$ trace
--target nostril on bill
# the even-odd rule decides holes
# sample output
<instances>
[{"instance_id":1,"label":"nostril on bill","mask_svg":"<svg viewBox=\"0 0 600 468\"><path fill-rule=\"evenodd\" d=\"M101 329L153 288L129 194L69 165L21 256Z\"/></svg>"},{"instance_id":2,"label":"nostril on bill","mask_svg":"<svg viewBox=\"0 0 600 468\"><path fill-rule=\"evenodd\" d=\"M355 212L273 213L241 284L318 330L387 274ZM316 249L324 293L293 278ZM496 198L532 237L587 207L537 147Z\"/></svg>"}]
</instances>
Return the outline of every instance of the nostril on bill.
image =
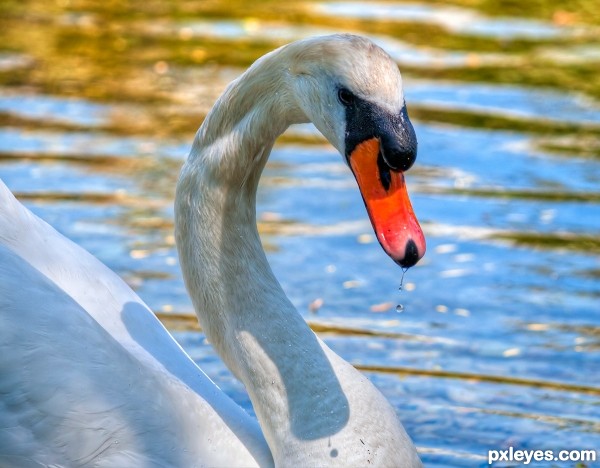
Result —
<instances>
[{"instance_id":1,"label":"nostril on bill","mask_svg":"<svg viewBox=\"0 0 600 468\"><path fill-rule=\"evenodd\" d=\"M377 164L379 175L379 179L382 185L386 192L390 189L391 183L391 170L388 164L386 164L381 148L377 160Z\"/></svg>"}]
</instances>

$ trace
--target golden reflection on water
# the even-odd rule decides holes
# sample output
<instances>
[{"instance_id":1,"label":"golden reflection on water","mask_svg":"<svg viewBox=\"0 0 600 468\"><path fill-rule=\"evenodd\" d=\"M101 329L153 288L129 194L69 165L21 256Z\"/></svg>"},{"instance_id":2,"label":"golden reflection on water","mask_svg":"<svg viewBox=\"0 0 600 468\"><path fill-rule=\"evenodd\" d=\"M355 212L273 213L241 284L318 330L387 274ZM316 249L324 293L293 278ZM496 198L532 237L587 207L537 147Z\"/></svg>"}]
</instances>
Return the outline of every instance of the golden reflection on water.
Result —
<instances>
[{"instance_id":1,"label":"golden reflection on water","mask_svg":"<svg viewBox=\"0 0 600 468\"><path fill-rule=\"evenodd\" d=\"M388 365L384 366L361 364L355 364L356 368L366 372L386 374L392 374L399 377L410 376L457 379L469 381L513 385L574 392L592 395L600 396L600 388L593 386L571 384L564 382L555 382L548 380L502 376L476 373L448 371L440 369L422 369ZM359 337L373 337L413 341L430 342L431 338L423 336L421 337L409 334L354 328L319 322L309 321L309 325L314 332L324 336L331 334L336 336ZM157 316L168 329L186 332L193 331L197 332L201 330L196 316L169 311L167 312L157 312ZM600 429L600 423L592 423L596 431ZM549 418L560 422L563 418ZM522 417L524 413L520 413L515 417Z\"/></svg>"}]
</instances>

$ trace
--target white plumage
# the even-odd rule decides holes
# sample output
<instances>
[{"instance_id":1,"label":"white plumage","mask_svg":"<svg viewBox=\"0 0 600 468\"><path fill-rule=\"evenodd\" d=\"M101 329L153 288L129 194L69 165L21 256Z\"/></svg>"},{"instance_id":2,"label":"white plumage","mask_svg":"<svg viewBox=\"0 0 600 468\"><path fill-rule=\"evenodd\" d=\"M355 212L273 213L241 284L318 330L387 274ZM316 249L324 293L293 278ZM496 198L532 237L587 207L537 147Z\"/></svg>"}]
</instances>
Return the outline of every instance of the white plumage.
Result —
<instances>
[{"instance_id":1,"label":"white plumage","mask_svg":"<svg viewBox=\"0 0 600 468\"><path fill-rule=\"evenodd\" d=\"M182 350L148 308L124 282L90 254L64 237L17 202L4 185L0 182L0 396L0 466L95 466L118 467L199 466L249 466L258 462L269 465L271 457L257 423L217 388Z\"/></svg>"},{"instance_id":2,"label":"white plumage","mask_svg":"<svg viewBox=\"0 0 600 468\"><path fill-rule=\"evenodd\" d=\"M285 296L270 269L261 246L255 223L255 194L260 174L276 137L291 123L311 120L343 154L345 127L343 111L334 96L339 82L394 112L403 104L400 75L389 57L367 40L353 36L332 36L296 42L265 56L228 87L200 128L179 182L176 197L176 239L186 284L204 331L232 372L246 385L262 428L220 391L188 357L138 296L107 267L24 208L0 182L0 466L49 466L159 467L276 465L283 466L420 466L417 454L391 406L372 384L315 336Z\"/></svg>"}]
</instances>

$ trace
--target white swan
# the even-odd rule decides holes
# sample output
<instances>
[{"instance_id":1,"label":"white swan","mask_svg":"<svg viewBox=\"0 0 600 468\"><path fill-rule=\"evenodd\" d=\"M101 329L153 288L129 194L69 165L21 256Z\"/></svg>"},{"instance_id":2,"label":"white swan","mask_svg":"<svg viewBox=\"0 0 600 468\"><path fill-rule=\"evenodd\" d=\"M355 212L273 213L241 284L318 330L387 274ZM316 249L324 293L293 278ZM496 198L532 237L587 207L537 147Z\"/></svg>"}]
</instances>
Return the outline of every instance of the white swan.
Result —
<instances>
[{"instance_id":1,"label":"white swan","mask_svg":"<svg viewBox=\"0 0 600 468\"><path fill-rule=\"evenodd\" d=\"M420 466L419 457L390 405L374 386L315 336L285 296L267 263L256 228L255 197L258 180L275 139L290 123L311 121L347 159L356 177L380 243L392 258L403 266L411 266L424 254L425 242L406 195L402 171L411 166L416 154L416 140L405 110L400 75L394 62L380 49L360 36L338 35L294 42L263 57L227 88L201 126L178 183L176 199L176 238L185 281L204 331L229 368L246 385L262 429L214 385L191 361L142 301L113 272L19 204L0 182L0 466L99 466L106 467L227 466Z\"/></svg>"}]
</instances>

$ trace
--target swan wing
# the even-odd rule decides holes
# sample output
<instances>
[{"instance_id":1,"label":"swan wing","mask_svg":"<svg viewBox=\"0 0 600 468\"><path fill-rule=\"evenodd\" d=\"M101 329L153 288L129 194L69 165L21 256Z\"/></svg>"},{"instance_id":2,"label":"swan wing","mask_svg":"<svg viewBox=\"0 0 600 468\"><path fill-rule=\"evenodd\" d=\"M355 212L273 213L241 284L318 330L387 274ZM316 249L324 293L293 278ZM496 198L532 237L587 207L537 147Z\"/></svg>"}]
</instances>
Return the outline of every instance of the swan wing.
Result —
<instances>
[{"instance_id":1,"label":"swan wing","mask_svg":"<svg viewBox=\"0 0 600 468\"><path fill-rule=\"evenodd\" d=\"M243 465L270 464L270 454L257 424L207 377L184 352L138 296L114 273L86 251L64 237L18 202L0 181L0 395L0 466L34 466L63 463L69 466L150 466Z\"/></svg>"}]
</instances>

